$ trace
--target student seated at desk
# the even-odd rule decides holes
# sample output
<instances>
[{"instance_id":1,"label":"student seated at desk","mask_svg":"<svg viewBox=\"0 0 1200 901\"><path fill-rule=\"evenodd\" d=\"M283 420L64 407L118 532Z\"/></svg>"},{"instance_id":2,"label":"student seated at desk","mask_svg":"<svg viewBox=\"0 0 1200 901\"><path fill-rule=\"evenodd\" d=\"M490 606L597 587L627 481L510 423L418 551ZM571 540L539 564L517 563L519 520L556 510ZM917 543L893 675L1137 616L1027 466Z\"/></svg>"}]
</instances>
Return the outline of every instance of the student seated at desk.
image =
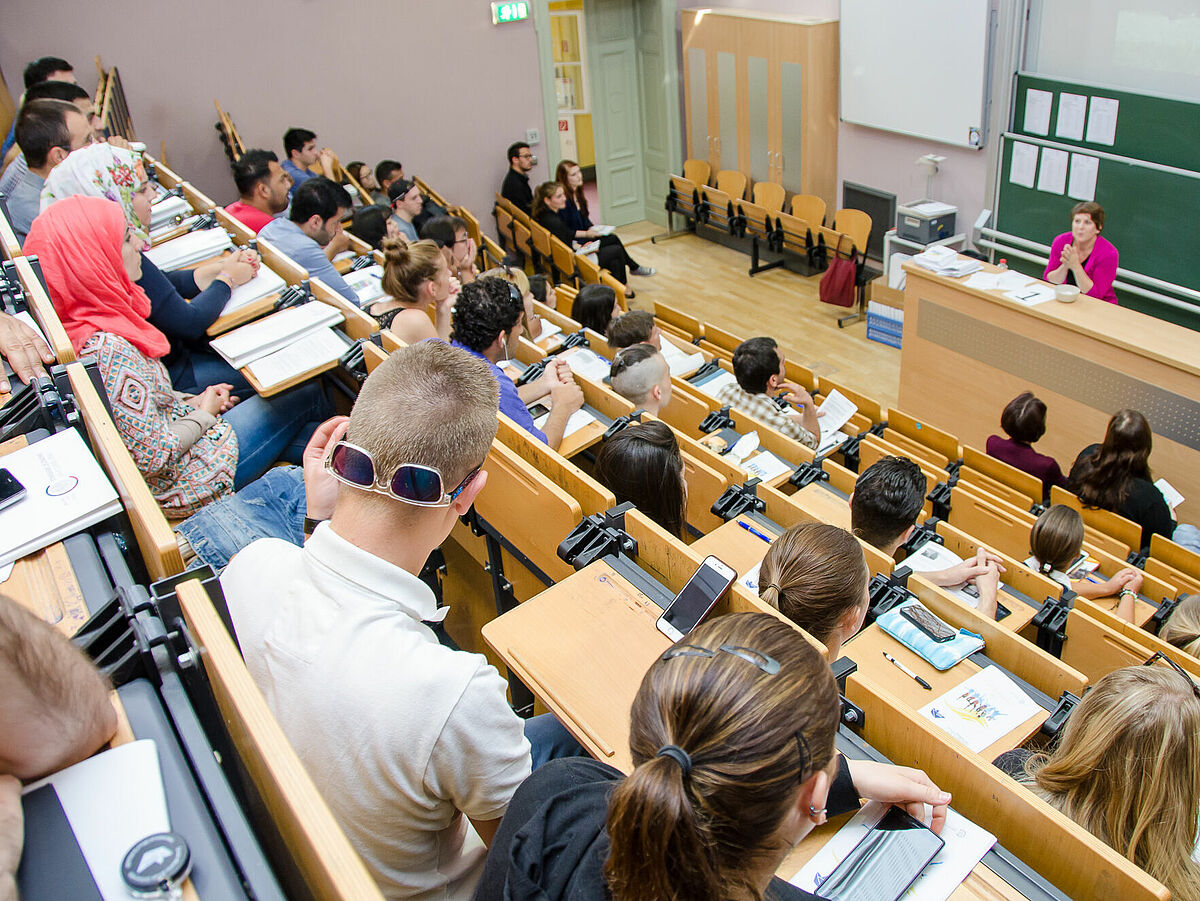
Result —
<instances>
[{"instance_id":1,"label":"student seated at desk","mask_svg":"<svg viewBox=\"0 0 1200 901\"><path fill-rule=\"evenodd\" d=\"M784 355L779 351L777 343L771 337L756 337L745 340L735 349L732 364L737 384L726 385L718 393L718 400L763 422L785 435L815 450L818 445L820 430L815 402L807 391L786 379ZM801 407L801 412L782 410L773 398L780 390L784 399Z\"/></svg>"},{"instance_id":2,"label":"student seated at desk","mask_svg":"<svg viewBox=\"0 0 1200 901\"><path fill-rule=\"evenodd\" d=\"M466 222L458 216L436 216L423 223L420 229L420 238L434 241L440 248L453 276L462 284L467 284L475 280L478 275L475 259L478 251L474 241L469 235Z\"/></svg>"},{"instance_id":3,"label":"student seated at desk","mask_svg":"<svg viewBox=\"0 0 1200 901\"><path fill-rule=\"evenodd\" d=\"M449 339L451 328L451 309L460 287L452 277L440 250L433 241L419 241L409 244L398 238L385 238L383 243L384 263L382 287L388 296L371 304L368 311L384 329L389 329L402 341L409 344L430 338ZM432 307L435 318L432 322L427 311Z\"/></svg>"},{"instance_id":4,"label":"student seated at desk","mask_svg":"<svg viewBox=\"0 0 1200 901\"><path fill-rule=\"evenodd\" d=\"M17 120L17 141L24 159L25 171L14 180L10 190L5 191L8 219L18 242L23 244L33 220L40 212L42 191L47 176L74 151L86 146L93 141L92 129L87 118L74 104L60 100L45 99L26 102ZM52 83L67 87L74 87L63 83Z\"/></svg>"},{"instance_id":5,"label":"student seated at desk","mask_svg":"<svg viewBox=\"0 0 1200 901\"><path fill-rule=\"evenodd\" d=\"M374 171L375 180L378 186L377 190L372 191L372 196L376 205L391 208L387 192L392 183L404 177L402 164L397 160L385 159L376 164Z\"/></svg>"},{"instance_id":6,"label":"student seated at desk","mask_svg":"<svg viewBox=\"0 0 1200 901\"><path fill-rule=\"evenodd\" d=\"M1181 594L1178 598L1178 603L1160 630L1159 637L1195 657L1200 657L1200 594Z\"/></svg>"},{"instance_id":7,"label":"student seated at desk","mask_svg":"<svg viewBox=\"0 0 1200 901\"><path fill-rule=\"evenodd\" d=\"M401 178L392 183L388 189L388 196L392 214L388 221L388 235L402 238L407 241L414 242L419 239L418 231L413 222L421 213L424 207L424 197L419 186L412 180Z\"/></svg>"},{"instance_id":8,"label":"student seated at desk","mask_svg":"<svg viewBox=\"0 0 1200 901\"><path fill-rule=\"evenodd\" d=\"M1085 534L1083 521L1079 511L1064 505L1052 505L1039 516L1032 528L1030 538L1031 556L1024 561L1026 565L1085 598L1094 599L1119 595L1118 603L1112 608L1116 615L1129 622L1133 621L1135 602L1143 581L1142 571L1132 567L1123 568L1107 580L1073 579L1067 574L1072 565L1081 561Z\"/></svg>"},{"instance_id":9,"label":"student seated at desk","mask_svg":"<svg viewBox=\"0 0 1200 901\"><path fill-rule=\"evenodd\" d=\"M520 269L507 266L503 266L484 271L483 277L496 278L507 282L514 287L520 296L523 312L524 336L533 342L542 334L542 319L536 312L533 305L534 297L530 287L529 280L525 273Z\"/></svg>"},{"instance_id":10,"label":"student seated at desk","mask_svg":"<svg viewBox=\"0 0 1200 901\"><path fill-rule=\"evenodd\" d=\"M304 128L291 128L283 135L283 146L287 157L282 164L282 168L293 179L292 194L305 182L317 176L312 167L318 165L324 177L334 181L334 153L328 148L318 148L315 133Z\"/></svg>"},{"instance_id":11,"label":"student seated at desk","mask_svg":"<svg viewBox=\"0 0 1200 901\"><path fill-rule=\"evenodd\" d=\"M535 300L551 309L557 310L557 295L552 281L546 276L540 273L529 277L529 289Z\"/></svg>"},{"instance_id":12,"label":"student seated at desk","mask_svg":"<svg viewBox=\"0 0 1200 901\"><path fill-rule=\"evenodd\" d=\"M836 686L827 662L788 625L766 613L738 613L706 621L654 661L641 683L631 709L630 744L635 770L629 775L591 759L557 761L536 771L516 792L490 850L475 901L673 901L677 899L816 899L773 875L791 849L816 826L858 807L860 797L899 803L920 819L932 804L932 829L940 833L950 799L917 770L846 759L834 750L839 706Z\"/></svg>"},{"instance_id":13,"label":"student seated at desk","mask_svg":"<svg viewBox=\"0 0 1200 901\"><path fill-rule=\"evenodd\" d=\"M150 300L149 324L165 335L171 347L162 359L176 391L197 395L213 384L230 384L235 395L245 397L253 393L244 376L207 347L207 328L220 316L234 288L251 280L259 269L259 254L246 248L192 269L163 272L145 255L151 217L151 201L154 192L139 158L128 150L99 143L71 153L50 175L43 191L43 209L68 196L102 197L120 204L128 224L142 239L141 276L136 283Z\"/></svg>"},{"instance_id":14,"label":"student seated at desk","mask_svg":"<svg viewBox=\"0 0 1200 901\"><path fill-rule=\"evenodd\" d=\"M1067 480L1054 458L1034 451L1032 445L1042 438L1046 430L1046 404L1030 392L1024 392L1008 403L1001 416L1001 428L1007 434L1007 438L996 435L989 436L986 443L986 451L989 455L1037 478L1043 482L1043 499L1048 500L1052 486L1066 487Z\"/></svg>"},{"instance_id":15,"label":"student seated at desk","mask_svg":"<svg viewBox=\"0 0 1200 901\"><path fill-rule=\"evenodd\" d=\"M260 149L252 149L246 151L232 166L234 180L239 194L239 199L225 207L227 212L256 234L276 217L288 208L293 181L291 176L281 167L274 152Z\"/></svg>"},{"instance_id":16,"label":"student seated at desk","mask_svg":"<svg viewBox=\"0 0 1200 901\"><path fill-rule=\"evenodd\" d=\"M496 434L498 393L489 367L472 355L438 341L425 341L393 352L366 379L347 424L329 434L329 453L306 489L316 518L326 517L303 548L271 538L258 541L236 555L220 579L246 665L287 737L386 897L468 899L483 867L484 847L469 833L468 818L484 844L490 841L515 789L529 774L532 766L565 753L583 753L552 716L521 721L507 703L505 682L483 656L441 646L427 623L442 620L432 591L417 574L485 486L488 474L481 468Z\"/></svg>"},{"instance_id":17,"label":"student seated at desk","mask_svg":"<svg viewBox=\"0 0 1200 901\"><path fill-rule=\"evenodd\" d=\"M1049 753L1035 754L1022 748L1004 753L995 762L997 766L1170 889L1172 898L1187 901L1200 900L1200 865L1196 863L1197 821L1200 816L1200 689L1186 672L1156 659L1155 665L1121 668L1101 678L1073 711L1055 748Z\"/></svg>"},{"instance_id":18,"label":"student seated at desk","mask_svg":"<svg viewBox=\"0 0 1200 901\"><path fill-rule=\"evenodd\" d=\"M106 681L82 652L63 635L16 602L0 594L0 899L17 899L15 878L23 843L21 783L39 779L91 756L114 736L118 724Z\"/></svg>"},{"instance_id":19,"label":"student seated at desk","mask_svg":"<svg viewBox=\"0 0 1200 901\"><path fill-rule=\"evenodd\" d=\"M256 480L281 456L298 463L304 446L324 414L324 396L319 382L310 382L268 400L255 396L239 403L228 385L217 384L194 396L175 393L161 359L169 347L166 337L145 320L151 303L137 284L144 238L127 223L120 206L104 198L75 196L54 203L36 219L29 239L38 255L61 322L78 355L95 355L118 432L168 518L182 519L213 500Z\"/></svg>"},{"instance_id":20,"label":"student seated at desk","mask_svg":"<svg viewBox=\"0 0 1200 901\"><path fill-rule=\"evenodd\" d=\"M381 250L383 241L387 236L387 221L390 211L386 206L368 205L360 208L355 211L349 230L350 234L368 244L374 250Z\"/></svg>"},{"instance_id":21,"label":"student seated at desk","mask_svg":"<svg viewBox=\"0 0 1200 901\"><path fill-rule=\"evenodd\" d=\"M789 528L771 544L759 569L758 592L761 598L826 646L829 661L837 659L841 646L861 629L869 606L869 574L862 548L854 536L839 527L824 523L806 522Z\"/></svg>"},{"instance_id":22,"label":"student seated at desk","mask_svg":"<svg viewBox=\"0 0 1200 901\"><path fill-rule=\"evenodd\" d=\"M633 403L636 407L656 416L670 403L672 386L668 364L664 356L650 344L635 344L619 351L615 356L610 368L610 383L613 390Z\"/></svg>"},{"instance_id":23,"label":"student seated at desk","mask_svg":"<svg viewBox=\"0 0 1200 901\"><path fill-rule=\"evenodd\" d=\"M499 410L520 426L555 449L561 444L566 424L572 413L583 407L583 395L566 362L561 360L552 361L540 377L519 391L512 380L497 364L500 360L507 360L523 331L522 317L524 308L517 288L497 278L483 277L462 288L454 312L451 338L453 344L486 361L499 385ZM548 396L551 408L544 432L536 427L526 404Z\"/></svg>"},{"instance_id":24,"label":"student seated at desk","mask_svg":"<svg viewBox=\"0 0 1200 901\"><path fill-rule=\"evenodd\" d=\"M585 327L601 335L605 335L609 325L620 312L615 291L606 284L584 285L577 295L570 316Z\"/></svg>"},{"instance_id":25,"label":"student seated at desk","mask_svg":"<svg viewBox=\"0 0 1200 901\"><path fill-rule=\"evenodd\" d=\"M850 498L852 530L856 536L892 557L911 537L924 504L927 480L917 464L905 457L887 456L877 461L859 475ZM1004 571L999 557L980 546L975 557L943 570L921 572L922 577L937 586L952 588L972 582L979 592L977 609L984 615L992 618L996 616L999 573Z\"/></svg>"},{"instance_id":26,"label":"student seated at desk","mask_svg":"<svg viewBox=\"0 0 1200 901\"><path fill-rule=\"evenodd\" d=\"M633 310L614 317L609 323L605 334L609 344L614 350L642 343L651 345L656 349L661 350L661 331L655 322L653 314L644 310Z\"/></svg>"},{"instance_id":27,"label":"student seated at desk","mask_svg":"<svg viewBox=\"0 0 1200 901\"><path fill-rule=\"evenodd\" d=\"M682 536L686 519L687 489L681 452L672 430L662 422L653 421L628 426L604 442L596 458L594 475L598 481L613 491L618 504L628 501L673 535Z\"/></svg>"},{"instance_id":28,"label":"student seated at desk","mask_svg":"<svg viewBox=\"0 0 1200 901\"><path fill-rule=\"evenodd\" d=\"M349 195L341 186L324 177L315 176L293 190L289 217L272 219L258 234L308 272L309 276L319 280L357 306L357 295L331 263L331 258L349 247L349 240L343 229L342 220L352 207Z\"/></svg>"}]
</instances>

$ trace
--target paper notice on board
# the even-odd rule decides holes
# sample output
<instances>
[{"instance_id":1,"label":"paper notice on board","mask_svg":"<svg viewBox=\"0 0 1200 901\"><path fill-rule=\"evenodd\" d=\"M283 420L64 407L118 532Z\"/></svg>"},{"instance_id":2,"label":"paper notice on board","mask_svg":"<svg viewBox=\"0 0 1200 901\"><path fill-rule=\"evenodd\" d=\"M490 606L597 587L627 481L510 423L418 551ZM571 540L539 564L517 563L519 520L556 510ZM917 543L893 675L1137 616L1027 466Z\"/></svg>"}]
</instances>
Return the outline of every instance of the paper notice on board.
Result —
<instances>
[{"instance_id":1,"label":"paper notice on board","mask_svg":"<svg viewBox=\"0 0 1200 901\"><path fill-rule=\"evenodd\" d=\"M1086 95L1081 95L1063 92L1059 95L1058 115L1055 133L1057 137L1079 141L1083 141L1087 105L1088 99Z\"/></svg>"},{"instance_id":2,"label":"paper notice on board","mask_svg":"<svg viewBox=\"0 0 1200 901\"><path fill-rule=\"evenodd\" d=\"M1026 133L1044 136L1048 135L1053 96L1051 92L1029 88L1026 94L1024 125L1023 129Z\"/></svg>"},{"instance_id":3,"label":"paper notice on board","mask_svg":"<svg viewBox=\"0 0 1200 901\"><path fill-rule=\"evenodd\" d=\"M1043 148L1037 186L1037 190L1052 193L1061 194L1065 192L1069 153L1049 148Z\"/></svg>"},{"instance_id":4,"label":"paper notice on board","mask_svg":"<svg viewBox=\"0 0 1200 901\"><path fill-rule=\"evenodd\" d=\"M1095 193L1099 162L1098 158L1082 154L1071 154L1070 172L1067 193L1069 197L1082 201L1094 201Z\"/></svg>"},{"instance_id":5,"label":"paper notice on board","mask_svg":"<svg viewBox=\"0 0 1200 901\"><path fill-rule=\"evenodd\" d=\"M1087 142L1112 146L1115 142L1115 134L1118 115L1119 101L1115 99L1098 97L1092 97L1087 125Z\"/></svg>"},{"instance_id":6,"label":"paper notice on board","mask_svg":"<svg viewBox=\"0 0 1200 901\"><path fill-rule=\"evenodd\" d=\"M1035 145L1022 142L1013 142L1013 146L1010 167L1010 182L1032 189L1034 186L1037 167L1039 148Z\"/></svg>"}]
</instances>

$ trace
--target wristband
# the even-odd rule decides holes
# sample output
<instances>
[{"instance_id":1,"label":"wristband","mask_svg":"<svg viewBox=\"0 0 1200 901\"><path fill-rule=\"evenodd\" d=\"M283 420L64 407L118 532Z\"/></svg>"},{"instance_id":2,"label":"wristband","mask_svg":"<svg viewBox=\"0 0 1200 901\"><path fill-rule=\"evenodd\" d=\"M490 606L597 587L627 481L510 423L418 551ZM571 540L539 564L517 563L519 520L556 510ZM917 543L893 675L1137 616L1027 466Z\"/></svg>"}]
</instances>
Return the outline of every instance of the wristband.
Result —
<instances>
[{"instance_id":1,"label":"wristband","mask_svg":"<svg viewBox=\"0 0 1200 901\"><path fill-rule=\"evenodd\" d=\"M314 519L305 515L303 527L303 534L306 539L312 535L318 525L326 520L318 519Z\"/></svg>"}]
</instances>

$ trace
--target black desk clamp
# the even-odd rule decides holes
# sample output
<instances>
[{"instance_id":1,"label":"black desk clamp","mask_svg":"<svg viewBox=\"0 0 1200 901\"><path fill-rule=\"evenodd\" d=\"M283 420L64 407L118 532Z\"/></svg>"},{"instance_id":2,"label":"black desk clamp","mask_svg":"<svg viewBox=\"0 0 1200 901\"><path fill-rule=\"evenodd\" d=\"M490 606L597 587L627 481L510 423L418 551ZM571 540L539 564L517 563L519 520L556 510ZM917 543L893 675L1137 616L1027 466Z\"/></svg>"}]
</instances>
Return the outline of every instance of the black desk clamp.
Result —
<instances>
[{"instance_id":1,"label":"black desk clamp","mask_svg":"<svg viewBox=\"0 0 1200 901\"><path fill-rule=\"evenodd\" d=\"M1144 552L1139 549L1135 549L1128 554L1126 562L1140 569L1144 568L1146 561L1149 556L1148 552Z\"/></svg>"},{"instance_id":2,"label":"black desk clamp","mask_svg":"<svg viewBox=\"0 0 1200 901\"><path fill-rule=\"evenodd\" d=\"M220 224L217 218L215 211L209 211L197 216L188 229L189 233L218 227Z\"/></svg>"},{"instance_id":3,"label":"black desk clamp","mask_svg":"<svg viewBox=\"0 0 1200 901\"><path fill-rule=\"evenodd\" d=\"M935 531L935 525L928 521L916 527L909 538L901 547L907 556L917 552L929 542L944 545L944 539Z\"/></svg>"},{"instance_id":4,"label":"black desk clamp","mask_svg":"<svg viewBox=\"0 0 1200 901\"><path fill-rule=\"evenodd\" d=\"M721 367L716 360L712 360L702 365L702 366L686 380L692 384L697 383L700 379L720 371ZM698 338L692 342L698 344Z\"/></svg>"},{"instance_id":5,"label":"black desk clamp","mask_svg":"<svg viewBox=\"0 0 1200 901\"><path fill-rule=\"evenodd\" d=\"M900 565L889 575L878 573L873 576L868 584L869 602L865 625L873 623L877 617L916 597L907 587L907 581L911 573L910 568Z\"/></svg>"},{"instance_id":6,"label":"black desk clamp","mask_svg":"<svg viewBox=\"0 0 1200 901\"><path fill-rule=\"evenodd\" d=\"M569 335L564 338L557 352L560 354L564 351L577 347L590 347L589 341L583 329Z\"/></svg>"},{"instance_id":7,"label":"black desk clamp","mask_svg":"<svg viewBox=\"0 0 1200 901\"><path fill-rule=\"evenodd\" d=\"M580 570L596 560L609 555L635 557L637 553L637 542L624 531L624 517L626 512L635 508L631 502L625 502L603 513L588 516L561 542L557 550L558 556L576 570Z\"/></svg>"},{"instance_id":8,"label":"black desk clamp","mask_svg":"<svg viewBox=\"0 0 1200 901\"><path fill-rule=\"evenodd\" d=\"M1070 610L1067 598L1052 598L1048 597L1031 621L1036 630L1036 645L1056 657L1061 657L1062 645L1067 636L1065 630Z\"/></svg>"},{"instance_id":9,"label":"black desk clamp","mask_svg":"<svg viewBox=\"0 0 1200 901\"><path fill-rule=\"evenodd\" d=\"M1145 627L1154 634L1158 635L1162 627L1173 612L1179 602L1178 599L1171 599L1163 598L1158 607L1152 615Z\"/></svg>"},{"instance_id":10,"label":"black desk clamp","mask_svg":"<svg viewBox=\"0 0 1200 901\"><path fill-rule=\"evenodd\" d=\"M757 487L762 481L758 478L752 478L740 485L734 485L727 488L711 507L711 512L728 523L743 514L751 512L764 512L766 508L765 501L757 496Z\"/></svg>"},{"instance_id":11,"label":"black desk clamp","mask_svg":"<svg viewBox=\"0 0 1200 901\"><path fill-rule=\"evenodd\" d=\"M356 341L339 357L339 366L344 370L361 386L365 381L368 375L362 344L368 339L363 338Z\"/></svg>"},{"instance_id":12,"label":"black desk clamp","mask_svg":"<svg viewBox=\"0 0 1200 901\"><path fill-rule=\"evenodd\" d=\"M640 424L645 411L641 409L637 409L631 413L614 419L612 423L603 434L601 438L602 443L607 441L630 425L636 422Z\"/></svg>"},{"instance_id":13,"label":"black desk clamp","mask_svg":"<svg viewBox=\"0 0 1200 901\"><path fill-rule=\"evenodd\" d=\"M735 423L730 414L730 405L724 405L719 410L711 412L704 417L699 425L700 430L706 434L720 431L724 429L735 429Z\"/></svg>"},{"instance_id":14,"label":"black desk clamp","mask_svg":"<svg viewBox=\"0 0 1200 901\"><path fill-rule=\"evenodd\" d=\"M823 470L820 464L814 461L801 463L789 478L789 483L799 489L818 482L829 482L829 474Z\"/></svg>"},{"instance_id":15,"label":"black desk clamp","mask_svg":"<svg viewBox=\"0 0 1200 901\"><path fill-rule=\"evenodd\" d=\"M932 516L938 519L945 519L949 518L951 496L955 481L947 480L936 483L926 498L932 504Z\"/></svg>"},{"instance_id":16,"label":"black desk clamp","mask_svg":"<svg viewBox=\"0 0 1200 901\"><path fill-rule=\"evenodd\" d=\"M840 719L842 724L860 731L865 726L865 715L862 709L848 700L845 696L846 678L858 670L856 662L848 657L840 657L830 665L839 689L840 711Z\"/></svg>"},{"instance_id":17,"label":"black desk clamp","mask_svg":"<svg viewBox=\"0 0 1200 901\"><path fill-rule=\"evenodd\" d=\"M1052 737L1058 734L1075 708L1080 702L1080 698L1068 691L1063 690L1056 708L1042 725L1041 730L1042 734Z\"/></svg>"},{"instance_id":18,"label":"black desk clamp","mask_svg":"<svg viewBox=\"0 0 1200 901\"><path fill-rule=\"evenodd\" d=\"M358 256L353 260L349 268L350 271L359 271L370 267L376 265L376 261L372 253L366 253Z\"/></svg>"},{"instance_id":19,"label":"black desk clamp","mask_svg":"<svg viewBox=\"0 0 1200 901\"><path fill-rule=\"evenodd\" d=\"M549 358L544 358L526 368L515 380L515 384L519 387L529 383L542 375L545 370Z\"/></svg>"},{"instance_id":20,"label":"black desk clamp","mask_svg":"<svg viewBox=\"0 0 1200 901\"><path fill-rule=\"evenodd\" d=\"M284 289L274 304L272 309L279 311L287 308L299 306L313 299L307 277L298 285L289 286Z\"/></svg>"}]
</instances>

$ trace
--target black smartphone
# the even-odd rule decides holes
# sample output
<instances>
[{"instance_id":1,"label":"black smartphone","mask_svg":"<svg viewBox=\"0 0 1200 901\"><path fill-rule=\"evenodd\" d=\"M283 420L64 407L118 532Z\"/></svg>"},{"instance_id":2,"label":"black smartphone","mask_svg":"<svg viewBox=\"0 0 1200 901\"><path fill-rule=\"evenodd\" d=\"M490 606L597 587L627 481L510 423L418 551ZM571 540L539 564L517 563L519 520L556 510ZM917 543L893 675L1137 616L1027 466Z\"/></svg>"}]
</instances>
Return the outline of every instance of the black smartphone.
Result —
<instances>
[{"instance_id":1,"label":"black smartphone","mask_svg":"<svg viewBox=\"0 0 1200 901\"><path fill-rule=\"evenodd\" d=\"M657 629L673 641L677 641L692 630L712 608L737 577L735 570L712 555L706 557L697 571L688 581L657 621Z\"/></svg>"},{"instance_id":2,"label":"black smartphone","mask_svg":"<svg viewBox=\"0 0 1200 901\"><path fill-rule=\"evenodd\" d=\"M892 805L880 820L841 862L816 890L817 897L829 901L898 901L944 846L944 841L903 809Z\"/></svg>"},{"instance_id":3,"label":"black smartphone","mask_svg":"<svg viewBox=\"0 0 1200 901\"><path fill-rule=\"evenodd\" d=\"M5 468L0 468L0 509L6 508L18 502L26 496L26 488Z\"/></svg>"},{"instance_id":4,"label":"black smartphone","mask_svg":"<svg viewBox=\"0 0 1200 901\"><path fill-rule=\"evenodd\" d=\"M540 402L536 402L528 407L529 412L532 418L535 420L549 413L551 409L546 405Z\"/></svg>"},{"instance_id":5,"label":"black smartphone","mask_svg":"<svg viewBox=\"0 0 1200 901\"><path fill-rule=\"evenodd\" d=\"M922 606L915 604L900 609L900 615L905 618L933 640L940 643L949 641L957 636L957 632Z\"/></svg>"}]
</instances>

